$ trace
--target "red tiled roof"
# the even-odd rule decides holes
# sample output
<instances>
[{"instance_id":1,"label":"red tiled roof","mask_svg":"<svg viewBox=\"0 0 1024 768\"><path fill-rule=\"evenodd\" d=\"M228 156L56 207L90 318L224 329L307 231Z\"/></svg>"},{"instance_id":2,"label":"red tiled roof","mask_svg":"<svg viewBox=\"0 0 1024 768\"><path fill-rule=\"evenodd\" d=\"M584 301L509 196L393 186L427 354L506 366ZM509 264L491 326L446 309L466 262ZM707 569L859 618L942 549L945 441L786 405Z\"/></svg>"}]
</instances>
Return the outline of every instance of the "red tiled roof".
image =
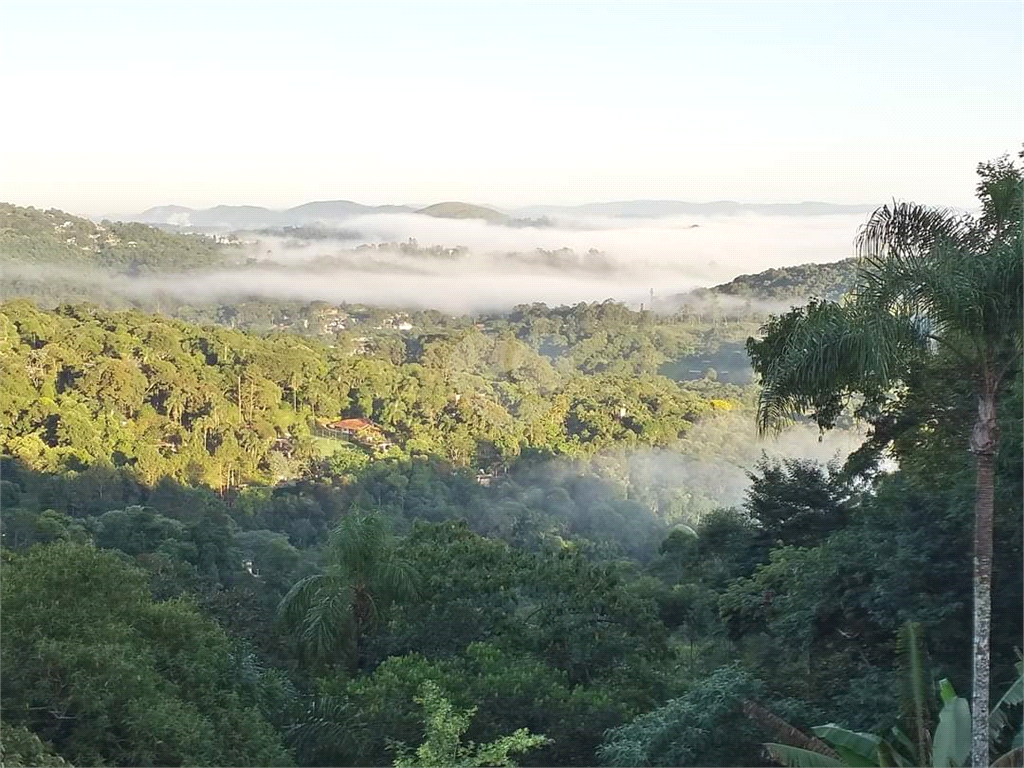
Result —
<instances>
[{"instance_id":1,"label":"red tiled roof","mask_svg":"<svg viewBox=\"0 0 1024 768\"><path fill-rule=\"evenodd\" d=\"M350 419L344 419L326 425L330 428L342 430L353 430L358 431L369 428L373 429L377 429L376 425L364 418L354 418Z\"/></svg>"}]
</instances>

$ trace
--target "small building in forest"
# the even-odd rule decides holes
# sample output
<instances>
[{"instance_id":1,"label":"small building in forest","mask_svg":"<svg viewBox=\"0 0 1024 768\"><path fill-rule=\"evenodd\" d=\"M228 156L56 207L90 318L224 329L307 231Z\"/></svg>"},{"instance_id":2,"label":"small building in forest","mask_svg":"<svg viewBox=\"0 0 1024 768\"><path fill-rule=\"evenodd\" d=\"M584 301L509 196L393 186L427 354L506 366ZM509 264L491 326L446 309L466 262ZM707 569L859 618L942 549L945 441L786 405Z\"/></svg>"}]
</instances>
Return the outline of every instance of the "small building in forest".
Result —
<instances>
[{"instance_id":1,"label":"small building in forest","mask_svg":"<svg viewBox=\"0 0 1024 768\"><path fill-rule=\"evenodd\" d=\"M351 438L355 441L374 448L380 451L387 450L392 444L387 438L382 428L370 420L363 418L351 418L338 420L324 425L328 428Z\"/></svg>"},{"instance_id":2,"label":"small building in forest","mask_svg":"<svg viewBox=\"0 0 1024 768\"><path fill-rule=\"evenodd\" d=\"M373 431L380 431L379 427L368 419L362 418L350 418L348 419L343 419L328 423L325 426L343 433L349 436L356 436L368 430Z\"/></svg>"}]
</instances>

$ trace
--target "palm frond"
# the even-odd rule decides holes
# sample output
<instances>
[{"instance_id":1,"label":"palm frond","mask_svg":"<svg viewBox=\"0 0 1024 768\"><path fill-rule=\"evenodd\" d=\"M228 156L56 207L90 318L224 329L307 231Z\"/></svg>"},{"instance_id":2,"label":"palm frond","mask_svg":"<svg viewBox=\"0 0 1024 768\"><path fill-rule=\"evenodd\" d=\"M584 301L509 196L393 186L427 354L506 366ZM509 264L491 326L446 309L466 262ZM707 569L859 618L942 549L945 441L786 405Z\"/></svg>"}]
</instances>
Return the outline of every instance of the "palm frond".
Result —
<instances>
[{"instance_id":1,"label":"palm frond","mask_svg":"<svg viewBox=\"0 0 1024 768\"><path fill-rule=\"evenodd\" d=\"M308 577L296 583L280 602L278 614L283 623L296 634L303 646L323 662L333 659L354 636L376 623L382 612L396 600L415 594L416 574L410 564L396 555L384 521L379 514L352 513L344 517L332 533L327 550L329 564L325 573Z\"/></svg>"},{"instance_id":2,"label":"palm frond","mask_svg":"<svg viewBox=\"0 0 1024 768\"><path fill-rule=\"evenodd\" d=\"M902 625L897 635L896 649L902 668L901 672L902 686L901 706L904 719L913 725L912 731L917 759L923 764L929 763L931 750L932 688L929 676L922 632L920 624L908 621Z\"/></svg>"},{"instance_id":3,"label":"palm frond","mask_svg":"<svg viewBox=\"0 0 1024 768\"><path fill-rule=\"evenodd\" d=\"M932 337L975 367L988 364L996 348L1006 349L1013 358L1020 357L1024 271L1019 228L992 239L984 221L911 205L898 205L877 210L857 238L861 260L857 284L851 299L860 305L921 318L930 324Z\"/></svg>"},{"instance_id":4,"label":"palm frond","mask_svg":"<svg viewBox=\"0 0 1024 768\"><path fill-rule=\"evenodd\" d=\"M286 733L289 741L307 760L307 764L341 764L338 757L358 754L359 736L364 728L357 712L347 699L334 696L322 696L313 700L299 720L288 728Z\"/></svg>"},{"instance_id":5,"label":"palm frond","mask_svg":"<svg viewBox=\"0 0 1024 768\"><path fill-rule=\"evenodd\" d=\"M892 206L886 205L876 210L858 232L855 242L858 255L862 258L879 259L929 251L937 246L966 246L976 240L974 219L949 209L931 207L912 203L893 201Z\"/></svg>"},{"instance_id":6,"label":"palm frond","mask_svg":"<svg viewBox=\"0 0 1024 768\"><path fill-rule=\"evenodd\" d=\"M343 642L352 632L352 619L351 608L353 597L350 585L334 583L330 580L324 580L314 602L310 605L302 619L299 635L302 641L319 659L327 660L333 657Z\"/></svg>"},{"instance_id":7,"label":"palm frond","mask_svg":"<svg viewBox=\"0 0 1024 768\"><path fill-rule=\"evenodd\" d=\"M747 346L756 370L761 374L761 390L758 403L757 426L761 434L777 431L797 414L811 411L821 428L831 427L846 401L855 392L882 392L899 380L910 358L924 346L923 333L905 318L852 305L842 305L832 302L812 302L805 308L797 308L781 318L774 318L764 327L765 337L760 342L749 340Z\"/></svg>"},{"instance_id":8,"label":"palm frond","mask_svg":"<svg viewBox=\"0 0 1024 768\"><path fill-rule=\"evenodd\" d=\"M418 592L418 574L411 562L393 553L381 564L375 577L375 581L379 586L381 593L387 597L388 601L414 599Z\"/></svg>"},{"instance_id":9,"label":"palm frond","mask_svg":"<svg viewBox=\"0 0 1024 768\"><path fill-rule=\"evenodd\" d=\"M330 541L330 550L332 563L341 568L346 569L351 573L364 574L372 570L383 553L387 551L388 532L383 518L377 514L354 513L343 517L332 533Z\"/></svg>"},{"instance_id":10,"label":"palm frond","mask_svg":"<svg viewBox=\"0 0 1024 768\"><path fill-rule=\"evenodd\" d=\"M319 588L320 583L324 577L320 574L316 574L301 579L292 586L279 603L277 610L278 617L288 628L294 628L300 624L304 615L312 604Z\"/></svg>"}]
</instances>

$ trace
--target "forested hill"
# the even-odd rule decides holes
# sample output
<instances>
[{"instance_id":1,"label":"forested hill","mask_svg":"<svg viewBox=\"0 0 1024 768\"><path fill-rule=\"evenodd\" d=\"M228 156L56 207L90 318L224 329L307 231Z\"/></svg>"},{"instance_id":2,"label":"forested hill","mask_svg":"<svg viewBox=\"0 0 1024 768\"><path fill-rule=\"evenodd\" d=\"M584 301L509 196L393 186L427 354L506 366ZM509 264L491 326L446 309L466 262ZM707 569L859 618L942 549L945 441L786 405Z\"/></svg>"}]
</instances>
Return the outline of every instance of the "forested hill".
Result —
<instances>
[{"instance_id":1,"label":"forested hill","mask_svg":"<svg viewBox=\"0 0 1024 768\"><path fill-rule=\"evenodd\" d=\"M222 260L221 254L229 245L222 240L207 235L170 233L141 223L104 222L100 224L54 209L44 211L0 202L0 251L5 261L77 267L99 267L128 274L194 269L212 266Z\"/></svg>"},{"instance_id":2,"label":"forested hill","mask_svg":"<svg viewBox=\"0 0 1024 768\"><path fill-rule=\"evenodd\" d=\"M294 476L315 452L316 424L341 418L369 419L375 425L371 447L390 447L398 456L434 455L461 467L507 466L522 454L584 456L614 445L673 445L701 415L735 406L741 390L722 385L713 397L660 376L596 372L592 375L553 366L548 359L510 336L492 338L474 328L454 334L421 337L407 347L361 351L282 334L262 338L223 328L207 328L135 312L114 313L67 305L56 311L43 311L22 300L2 305L3 443L7 451L37 468L68 472L100 461L127 464L150 484L165 476L224 489L246 482L272 482Z\"/></svg>"},{"instance_id":3,"label":"forested hill","mask_svg":"<svg viewBox=\"0 0 1024 768\"><path fill-rule=\"evenodd\" d=\"M719 294L767 301L811 297L836 300L852 288L856 277L856 258L849 258L837 262L827 263L811 263L771 269L758 273L741 275L726 283L712 287L712 291Z\"/></svg>"}]
</instances>

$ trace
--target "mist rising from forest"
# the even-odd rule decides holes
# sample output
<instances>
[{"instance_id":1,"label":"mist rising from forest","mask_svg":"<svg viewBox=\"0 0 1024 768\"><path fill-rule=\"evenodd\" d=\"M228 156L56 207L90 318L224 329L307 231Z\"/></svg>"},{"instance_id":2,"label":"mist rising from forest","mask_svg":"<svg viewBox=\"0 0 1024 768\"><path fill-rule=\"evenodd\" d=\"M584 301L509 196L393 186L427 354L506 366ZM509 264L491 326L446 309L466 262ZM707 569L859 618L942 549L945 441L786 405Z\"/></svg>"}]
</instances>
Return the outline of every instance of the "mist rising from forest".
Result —
<instances>
[{"instance_id":1,"label":"mist rising from forest","mask_svg":"<svg viewBox=\"0 0 1024 768\"><path fill-rule=\"evenodd\" d=\"M741 508L751 484L750 474L764 457L773 462L796 459L840 466L864 442L864 429L834 429L821 435L816 427L808 424L794 424L776 436L758 437L748 412L732 412L700 419L676 448L622 448L607 450L588 459L557 459L531 470L523 482L545 495L578 479L597 477L602 484L587 484L587 504L577 504L577 516L595 519L583 525L602 526L601 517L608 514L606 505L626 498L640 507L630 514L627 529L639 534L660 530L664 524L685 524L696 528L707 513L720 508ZM643 548L639 542L619 541L623 544ZM660 540L660 535L651 536L648 547Z\"/></svg>"},{"instance_id":2,"label":"mist rising from forest","mask_svg":"<svg viewBox=\"0 0 1024 768\"><path fill-rule=\"evenodd\" d=\"M499 311L518 304L540 302L553 305L612 299L634 306L649 302L652 288L657 298L725 282L738 275L807 262L831 262L850 256L857 227L864 221L861 215L809 216L685 216L657 219L585 218L557 220L551 227L510 227L473 220L452 220L412 214L378 214L345 219L341 236L310 239L249 233L239 235L247 244L227 250L225 267L205 271L132 277L98 270L89 271L5 265L5 276L26 279L58 278L95 286L134 300L165 294L187 302L228 302L251 298L358 303L392 307L429 308L452 312ZM462 249L452 255L432 255L398 250L412 240L421 248ZM362 244L374 245L372 249L356 250ZM379 247L395 243L394 250Z\"/></svg>"},{"instance_id":3,"label":"mist rising from forest","mask_svg":"<svg viewBox=\"0 0 1024 768\"><path fill-rule=\"evenodd\" d=\"M817 427L805 424L795 424L777 436L758 437L749 413L704 418L688 432L681 448L676 450L648 449L629 452L629 465L633 484L650 488L684 488L709 501L707 505L695 504L696 511L708 511L712 508L741 506L751 483L748 475L763 457L776 461L799 458L825 464L836 462L841 465L852 452L862 445L865 435L863 429L835 429L820 435ZM696 526L699 517L685 522ZM599 463L593 469L600 473Z\"/></svg>"}]
</instances>

